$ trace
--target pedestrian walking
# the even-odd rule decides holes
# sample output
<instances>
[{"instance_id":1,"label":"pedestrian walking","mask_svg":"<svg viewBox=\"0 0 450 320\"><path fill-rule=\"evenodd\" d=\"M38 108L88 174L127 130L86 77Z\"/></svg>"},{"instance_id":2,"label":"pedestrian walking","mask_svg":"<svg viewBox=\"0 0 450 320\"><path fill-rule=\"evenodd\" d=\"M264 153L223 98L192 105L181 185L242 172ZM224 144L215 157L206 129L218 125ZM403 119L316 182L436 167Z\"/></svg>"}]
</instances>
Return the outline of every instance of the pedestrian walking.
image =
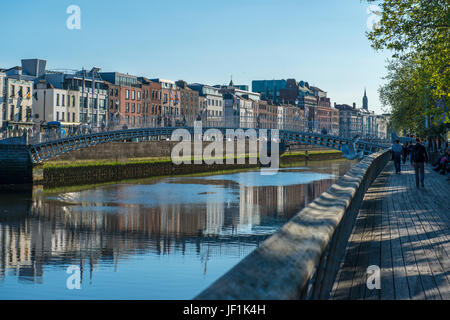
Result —
<instances>
[{"instance_id":1,"label":"pedestrian walking","mask_svg":"<svg viewBox=\"0 0 450 320\"><path fill-rule=\"evenodd\" d=\"M401 161L402 147L399 143L399 141L400 140L396 139L392 147L393 157L396 174L399 174L401 171Z\"/></svg>"},{"instance_id":2,"label":"pedestrian walking","mask_svg":"<svg viewBox=\"0 0 450 320\"><path fill-rule=\"evenodd\" d=\"M409 154L409 144L407 141L404 145L403 143L402 152L402 159L404 165L406 162L406 160Z\"/></svg>"},{"instance_id":3,"label":"pedestrian walking","mask_svg":"<svg viewBox=\"0 0 450 320\"><path fill-rule=\"evenodd\" d=\"M416 186L419 187L419 180L421 185L423 188L424 186L425 165L428 161L428 155L425 147L421 142L420 138L416 138L416 144L412 147L411 156L411 163L414 167L415 171Z\"/></svg>"}]
</instances>

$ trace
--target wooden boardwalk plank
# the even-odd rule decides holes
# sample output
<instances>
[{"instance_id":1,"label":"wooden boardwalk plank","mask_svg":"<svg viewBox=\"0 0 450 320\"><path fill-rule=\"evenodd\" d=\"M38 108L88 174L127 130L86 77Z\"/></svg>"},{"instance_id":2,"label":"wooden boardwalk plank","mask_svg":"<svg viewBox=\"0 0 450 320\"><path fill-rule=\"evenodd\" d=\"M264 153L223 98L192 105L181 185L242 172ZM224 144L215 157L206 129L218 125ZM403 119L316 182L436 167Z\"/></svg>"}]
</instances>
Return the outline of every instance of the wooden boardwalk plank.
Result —
<instances>
[{"instance_id":1,"label":"wooden boardwalk plank","mask_svg":"<svg viewBox=\"0 0 450 320\"><path fill-rule=\"evenodd\" d=\"M445 178L427 169L426 171L425 188L416 188L414 171L409 165L403 165L403 172L399 175L394 173L392 161L390 162L368 190L365 196L343 260L330 297L337 299L450 299L450 202L447 198L450 194L450 185ZM379 265L381 269L381 290L369 290L366 285L368 265Z\"/></svg>"},{"instance_id":2,"label":"wooden boardwalk plank","mask_svg":"<svg viewBox=\"0 0 450 320\"><path fill-rule=\"evenodd\" d=\"M420 279L423 289L423 293L426 299L442 299L438 289L426 255L421 242L418 237L417 226L421 223L412 219L417 209L417 200L413 194L418 192L417 188L412 190L411 181L407 175L406 180L403 176L402 179L408 181L406 191L402 194L405 206L405 209L402 213L404 222L405 222L410 240L410 244L412 248Z\"/></svg>"},{"instance_id":3,"label":"wooden boardwalk plank","mask_svg":"<svg viewBox=\"0 0 450 320\"><path fill-rule=\"evenodd\" d=\"M366 221L365 227L362 233L362 237L359 244L360 248L359 253L358 251L357 261L354 274L353 273L352 285L350 289L350 299L362 299L364 296L366 284L366 274L368 257L370 254L370 246L373 224L373 215L369 214L373 206L373 199L365 199L362 208L361 207L360 214L363 210L363 216Z\"/></svg>"},{"instance_id":4,"label":"wooden boardwalk plank","mask_svg":"<svg viewBox=\"0 0 450 320\"><path fill-rule=\"evenodd\" d=\"M383 300L391 300L395 299L394 277L392 260L391 243L391 237L390 224L388 210L388 202L392 195L389 189L389 185L387 183L388 175L386 171L384 171L379 175L382 182L385 187L383 193L382 210L384 214L382 214L382 218L381 251L381 260L380 264L381 272L381 294L380 298Z\"/></svg>"},{"instance_id":5,"label":"wooden boardwalk plank","mask_svg":"<svg viewBox=\"0 0 450 320\"><path fill-rule=\"evenodd\" d=\"M370 245L370 249L368 252L367 264L364 267L366 271L366 279L367 277L367 267L375 265L381 269L381 243L382 221L382 205L381 203L382 201L384 182L381 178L373 182L373 184L368 193L368 195L374 203L372 210L368 213L372 215L373 220L372 231ZM376 289L369 289L365 284L365 294L364 299L372 300L376 300L380 299L380 290Z\"/></svg>"},{"instance_id":6,"label":"wooden boardwalk plank","mask_svg":"<svg viewBox=\"0 0 450 320\"><path fill-rule=\"evenodd\" d=\"M389 179L389 186L392 196L388 199L389 203L389 210L387 213L389 216L391 232L391 251L393 264L395 293L395 299L399 300L410 299L411 296L410 291L404 258L403 258L405 249L402 245L400 230L401 226L398 221L398 209L396 206L396 196L399 191L393 178L394 176L393 165L391 162L388 166L390 176Z\"/></svg>"},{"instance_id":7,"label":"wooden boardwalk plank","mask_svg":"<svg viewBox=\"0 0 450 320\"><path fill-rule=\"evenodd\" d=\"M410 197L417 199L416 207L422 210L416 210L411 213L411 218L416 229L418 239L422 246L422 251L425 255L427 260L439 292L442 298L447 300L450 299L450 267L448 264L449 260L447 255L441 245L441 241L448 243L448 228L438 229L438 225L435 223L435 219L438 219L433 210L426 208L424 196L426 197L426 193L410 188ZM435 175L437 183L447 182Z\"/></svg>"},{"instance_id":8,"label":"wooden boardwalk plank","mask_svg":"<svg viewBox=\"0 0 450 320\"><path fill-rule=\"evenodd\" d=\"M450 269L449 261L450 253L449 228L447 223L443 221L443 218L450 215L450 210L446 210L445 206L443 206L446 202L444 198L436 202L430 202L428 195L435 193L430 190L425 189L423 192L416 192L413 196L419 200L416 202L417 208L415 216L420 222L422 226L426 231L426 235L432 244L432 249L438 257L439 262L445 270L448 278ZM431 172L434 177L435 185L443 185L442 182L447 183L446 188L447 193L439 191L437 192L441 194L450 194L450 185L435 173Z\"/></svg>"}]
</instances>

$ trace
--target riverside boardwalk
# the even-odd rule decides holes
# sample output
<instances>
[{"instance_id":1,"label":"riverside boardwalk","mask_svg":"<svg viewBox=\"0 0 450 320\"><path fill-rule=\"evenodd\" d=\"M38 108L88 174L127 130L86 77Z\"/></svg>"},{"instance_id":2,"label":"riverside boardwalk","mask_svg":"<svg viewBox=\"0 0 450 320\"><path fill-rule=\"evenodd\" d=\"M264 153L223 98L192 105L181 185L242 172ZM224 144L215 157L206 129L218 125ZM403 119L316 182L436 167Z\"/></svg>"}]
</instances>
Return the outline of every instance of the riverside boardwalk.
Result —
<instances>
[{"instance_id":1,"label":"riverside boardwalk","mask_svg":"<svg viewBox=\"0 0 450 320\"><path fill-rule=\"evenodd\" d=\"M409 164L402 165L403 172L399 175L395 174L393 162L389 162L366 193L353 230L348 243L345 255L335 281L331 295L331 299L450 299L450 183L442 176L427 168L425 178L425 188L416 188L414 171ZM367 268L372 265L380 266L381 272L381 289L369 290L366 284L368 275Z\"/></svg>"}]
</instances>

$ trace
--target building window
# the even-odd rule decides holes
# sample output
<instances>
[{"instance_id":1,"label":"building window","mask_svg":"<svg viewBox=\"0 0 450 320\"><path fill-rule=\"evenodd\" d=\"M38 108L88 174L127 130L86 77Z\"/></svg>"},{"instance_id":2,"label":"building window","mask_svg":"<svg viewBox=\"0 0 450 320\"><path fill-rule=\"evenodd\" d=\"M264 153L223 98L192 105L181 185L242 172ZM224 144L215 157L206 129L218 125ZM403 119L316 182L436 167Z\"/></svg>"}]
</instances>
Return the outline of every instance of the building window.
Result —
<instances>
[{"instance_id":1,"label":"building window","mask_svg":"<svg viewBox=\"0 0 450 320\"><path fill-rule=\"evenodd\" d=\"M137 104L137 113L141 113L141 104Z\"/></svg>"},{"instance_id":2,"label":"building window","mask_svg":"<svg viewBox=\"0 0 450 320\"><path fill-rule=\"evenodd\" d=\"M140 100L141 98L141 93L139 90L137 93L137 100Z\"/></svg>"},{"instance_id":3,"label":"building window","mask_svg":"<svg viewBox=\"0 0 450 320\"><path fill-rule=\"evenodd\" d=\"M72 113L72 122L76 122L75 115L75 113Z\"/></svg>"},{"instance_id":4,"label":"building window","mask_svg":"<svg viewBox=\"0 0 450 320\"><path fill-rule=\"evenodd\" d=\"M13 85L11 85L11 97L14 97L15 95L15 86Z\"/></svg>"},{"instance_id":5,"label":"building window","mask_svg":"<svg viewBox=\"0 0 450 320\"><path fill-rule=\"evenodd\" d=\"M26 112L26 120L27 122L31 122L32 118L32 111L30 107L27 107Z\"/></svg>"},{"instance_id":6,"label":"building window","mask_svg":"<svg viewBox=\"0 0 450 320\"><path fill-rule=\"evenodd\" d=\"M132 113L135 113L135 103L132 103Z\"/></svg>"},{"instance_id":7,"label":"building window","mask_svg":"<svg viewBox=\"0 0 450 320\"><path fill-rule=\"evenodd\" d=\"M56 121L59 121L59 112L56 112Z\"/></svg>"},{"instance_id":8,"label":"building window","mask_svg":"<svg viewBox=\"0 0 450 320\"><path fill-rule=\"evenodd\" d=\"M133 89L132 94L132 98L131 96L132 100L135 100L135 92Z\"/></svg>"},{"instance_id":9,"label":"building window","mask_svg":"<svg viewBox=\"0 0 450 320\"><path fill-rule=\"evenodd\" d=\"M129 91L127 88L126 93L126 99L129 99Z\"/></svg>"},{"instance_id":10,"label":"building window","mask_svg":"<svg viewBox=\"0 0 450 320\"><path fill-rule=\"evenodd\" d=\"M90 98L90 106L91 108L95 108L96 110L97 106L97 98Z\"/></svg>"},{"instance_id":11,"label":"building window","mask_svg":"<svg viewBox=\"0 0 450 320\"><path fill-rule=\"evenodd\" d=\"M126 112L130 112L129 111L130 107L129 109L129 104L127 101L126 106Z\"/></svg>"},{"instance_id":12,"label":"building window","mask_svg":"<svg viewBox=\"0 0 450 320\"><path fill-rule=\"evenodd\" d=\"M62 106L65 106L65 97L63 93L61 97L62 99L61 98Z\"/></svg>"},{"instance_id":13,"label":"building window","mask_svg":"<svg viewBox=\"0 0 450 320\"><path fill-rule=\"evenodd\" d=\"M61 95L57 94L56 99L56 106L59 106L59 100L60 96Z\"/></svg>"},{"instance_id":14,"label":"building window","mask_svg":"<svg viewBox=\"0 0 450 320\"><path fill-rule=\"evenodd\" d=\"M19 109L18 114L17 121L21 122L22 120L22 106L20 106Z\"/></svg>"}]
</instances>

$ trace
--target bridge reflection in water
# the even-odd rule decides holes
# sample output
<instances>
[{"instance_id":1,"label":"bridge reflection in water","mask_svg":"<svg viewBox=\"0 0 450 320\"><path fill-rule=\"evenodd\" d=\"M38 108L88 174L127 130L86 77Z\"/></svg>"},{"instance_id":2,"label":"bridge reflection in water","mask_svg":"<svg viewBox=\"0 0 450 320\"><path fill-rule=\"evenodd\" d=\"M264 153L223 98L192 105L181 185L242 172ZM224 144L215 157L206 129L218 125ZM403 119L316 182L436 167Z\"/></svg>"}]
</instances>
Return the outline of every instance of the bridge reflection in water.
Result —
<instances>
[{"instance_id":1,"label":"bridge reflection in water","mask_svg":"<svg viewBox=\"0 0 450 320\"><path fill-rule=\"evenodd\" d=\"M316 180L303 185L302 179L312 172L306 168L288 169L285 173L298 178L296 184L272 186L251 186L233 181L232 175L192 178L171 178L147 184L122 184L105 186L81 191L50 193L35 188L32 196L24 194L0 196L0 298L72 298L75 293L65 288L65 268L69 265L79 265L81 270L83 290L78 290L76 298L191 298L205 288L256 247L307 204L327 189L336 178L347 171L352 163L345 161L337 163L317 164L313 170L317 173ZM104 276L114 271L113 280ZM37 286L30 286L26 283L41 283ZM129 278L135 279L136 283L130 283Z\"/></svg>"}]
</instances>

